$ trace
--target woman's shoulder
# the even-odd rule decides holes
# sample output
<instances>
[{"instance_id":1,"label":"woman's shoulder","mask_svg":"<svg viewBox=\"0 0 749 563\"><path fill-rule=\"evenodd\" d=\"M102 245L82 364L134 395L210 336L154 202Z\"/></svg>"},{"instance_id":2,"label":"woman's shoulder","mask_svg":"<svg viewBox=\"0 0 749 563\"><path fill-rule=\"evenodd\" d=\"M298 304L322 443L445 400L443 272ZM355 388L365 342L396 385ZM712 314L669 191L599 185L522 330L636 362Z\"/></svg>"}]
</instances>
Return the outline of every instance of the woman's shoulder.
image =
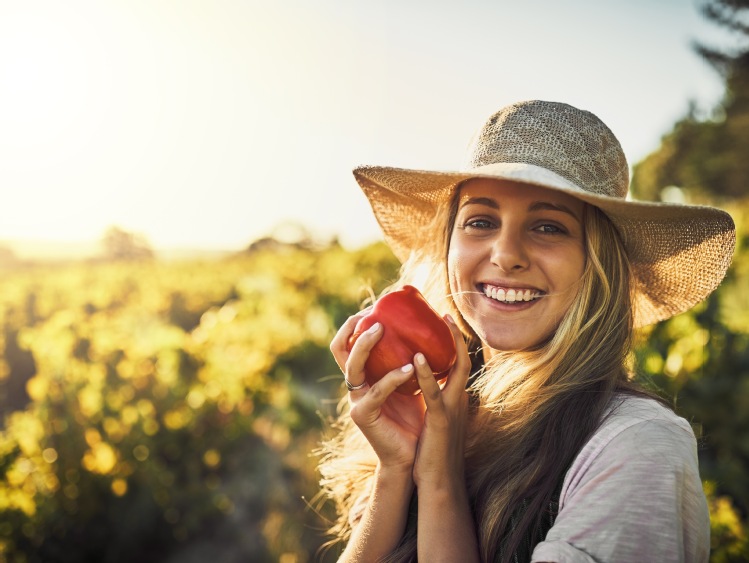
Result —
<instances>
[{"instance_id":1,"label":"woman's shoulder","mask_svg":"<svg viewBox=\"0 0 749 563\"><path fill-rule=\"evenodd\" d=\"M655 464L662 470L668 465L676 467L697 466L697 445L694 432L689 422L662 403L652 398L624 393L619 393L614 396L607 408L599 426L579 453L574 462L569 477L586 473L594 466L602 470L613 465L618 467L638 465L643 468Z\"/></svg>"},{"instance_id":2,"label":"woman's shoulder","mask_svg":"<svg viewBox=\"0 0 749 563\"><path fill-rule=\"evenodd\" d=\"M546 539L535 548L533 561L672 561L705 561L709 550L709 517L698 471L696 440L690 424L658 401L637 395L622 394L614 397L598 429L578 454L565 476L560 498L558 516Z\"/></svg>"},{"instance_id":3,"label":"woman's shoulder","mask_svg":"<svg viewBox=\"0 0 749 563\"><path fill-rule=\"evenodd\" d=\"M599 427L577 455L565 476L560 498L558 518L547 537L534 554L535 561L564 560L568 552L591 554L596 560L615 561L672 560L676 553L688 554L681 560L704 561L709 548L709 517L699 475L696 440L690 424L658 401L642 396L618 394L611 402Z\"/></svg>"},{"instance_id":4,"label":"woman's shoulder","mask_svg":"<svg viewBox=\"0 0 749 563\"><path fill-rule=\"evenodd\" d=\"M599 431L615 432L634 425L646 422L660 423L665 426L679 427L691 431L691 425L682 417L678 415L670 408L658 400L647 396L623 392L615 394L609 402L599 427Z\"/></svg>"}]
</instances>

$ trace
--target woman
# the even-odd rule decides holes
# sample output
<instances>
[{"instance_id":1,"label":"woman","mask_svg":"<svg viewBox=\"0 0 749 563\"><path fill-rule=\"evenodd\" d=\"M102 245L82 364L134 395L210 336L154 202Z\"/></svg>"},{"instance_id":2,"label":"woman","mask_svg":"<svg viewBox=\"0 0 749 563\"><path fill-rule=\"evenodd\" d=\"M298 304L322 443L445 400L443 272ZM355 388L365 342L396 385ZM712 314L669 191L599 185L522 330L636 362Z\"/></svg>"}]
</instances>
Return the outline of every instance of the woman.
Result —
<instances>
[{"instance_id":1,"label":"woman","mask_svg":"<svg viewBox=\"0 0 749 563\"><path fill-rule=\"evenodd\" d=\"M436 383L422 354L370 387L364 380L363 364L386 328L375 324L348 352L346 343L363 312L345 321L330 347L345 376L349 406L338 422L340 432L324 445L321 469L323 491L336 502L339 518L331 531L347 543L341 561L705 561L709 552L709 519L698 471L695 437L689 424L631 382L628 364L633 329L671 317L703 300L723 279L733 252L735 233L731 217L713 208L627 201L628 167L620 145L609 129L595 115L558 102L528 101L504 108L491 117L479 132L465 171L433 172L376 167L361 167L353 173L369 200L391 248L404 264L399 285L416 284L451 326L459 357L444 386ZM392 392L415 374L423 393L411 397Z\"/></svg>"}]
</instances>

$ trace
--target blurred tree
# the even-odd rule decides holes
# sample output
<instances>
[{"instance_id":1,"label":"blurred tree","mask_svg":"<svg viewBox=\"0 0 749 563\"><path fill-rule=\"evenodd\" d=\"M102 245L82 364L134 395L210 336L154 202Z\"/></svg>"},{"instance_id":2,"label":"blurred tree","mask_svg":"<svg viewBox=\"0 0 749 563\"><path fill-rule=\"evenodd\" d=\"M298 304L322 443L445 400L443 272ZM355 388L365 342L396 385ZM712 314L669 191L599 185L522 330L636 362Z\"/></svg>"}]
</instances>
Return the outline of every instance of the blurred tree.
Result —
<instances>
[{"instance_id":1,"label":"blurred tree","mask_svg":"<svg viewBox=\"0 0 749 563\"><path fill-rule=\"evenodd\" d=\"M295 221L284 221L275 226L270 234L255 240L248 246L245 252L250 254L269 250L279 252L297 249L322 251L330 247L338 246L339 242L337 237L328 238L314 232L305 225Z\"/></svg>"},{"instance_id":2,"label":"blurred tree","mask_svg":"<svg viewBox=\"0 0 749 563\"><path fill-rule=\"evenodd\" d=\"M2 374L0 378L0 429L4 428L4 415L12 411L25 408L30 398L26 388L28 381L36 374L36 364L31 353L18 345L18 329L5 325L2 330L3 337L0 341L4 343L4 351L0 348L3 357Z\"/></svg>"},{"instance_id":3,"label":"blurred tree","mask_svg":"<svg viewBox=\"0 0 749 563\"><path fill-rule=\"evenodd\" d=\"M749 0L713 0L702 6L702 12L706 18L729 31L735 38L737 47L731 51L708 46L699 42L694 45L695 50L723 76L726 86L724 98L710 119L701 121L693 104L684 118L675 125L673 130L664 137L660 148L635 166L632 181L632 191L639 199L654 200L663 199L663 189L673 186L680 187L691 201L726 200L741 198L749 194L746 180L749 176L749 161L746 157L749 151L749 22Z\"/></svg>"},{"instance_id":4,"label":"blurred tree","mask_svg":"<svg viewBox=\"0 0 749 563\"><path fill-rule=\"evenodd\" d=\"M20 262L19 258L11 248L4 246L0 246L0 266L5 268L17 266Z\"/></svg>"},{"instance_id":5,"label":"blurred tree","mask_svg":"<svg viewBox=\"0 0 749 563\"><path fill-rule=\"evenodd\" d=\"M118 227L112 226L106 231L102 238L103 254L103 259L108 260L120 261L127 260L147 260L154 258L154 253L148 242L143 236L133 233L128 232Z\"/></svg>"}]
</instances>

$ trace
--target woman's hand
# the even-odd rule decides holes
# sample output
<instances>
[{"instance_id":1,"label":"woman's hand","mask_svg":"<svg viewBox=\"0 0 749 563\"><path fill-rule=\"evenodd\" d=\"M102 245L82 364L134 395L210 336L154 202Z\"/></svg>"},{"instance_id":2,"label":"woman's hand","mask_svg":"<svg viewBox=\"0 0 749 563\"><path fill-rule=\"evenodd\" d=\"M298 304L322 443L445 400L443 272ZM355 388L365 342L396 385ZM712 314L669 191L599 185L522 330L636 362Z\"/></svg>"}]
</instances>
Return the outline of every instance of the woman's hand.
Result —
<instances>
[{"instance_id":1,"label":"woman's hand","mask_svg":"<svg viewBox=\"0 0 749 563\"><path fill-rule=\"evenodd\" d=\"M399 369L392 371L371 387L365 384L361 389L349 391L350 416L373 448L379 460L380 470L395 470L412 473L416 455L417 444L422 430L425 408L424 401L420 395L410 396L394 393L395 389L413 376L414 365L409 364ZM349 353L346 349L346 345L358 321L366 314L366 310L351 317L344 323L331 343L331 351L348 382L355 387L365 382L364 366L372 348L380 339L385 329L379 322L359 337Z\"/></svg>"},{"instance_id":2,"label":"woman's hand","mask_svg":"<svg viewBox=\"0 0 749 563\"><path fill-rule=\"evenodd\" d=\"M417 354L415 361L417 377L426 405L426 412L413 473L418 495L417 551L419 561L479 561L478 544L466 487L464 464L464 445L469 402L465 388L470 372L470 361L463 337L451 318L446 316L457 347L457 361L442 389L434 379L423 355Z\"/></svg>"},{"instance_id":3,"label":"woman's hand","mask_svg":"<svg viewBox=\"0 0 749 563\"><path fill-rule=\"evenodd\" d=\"M414 470L414 479L418 489L453 487L465 489L464 466L464 452L467 412L469 403L466 385L470 373L471 365L466 346L462 335L451 317L447 314L446 318L456 344L457 356L455 364L442 388L434 378L423 354L417 354L414 359L415 367L418 380L426 406L426 412L423 427L418 444L418 450Z\"/></svg>"},{"instance_id":4,"label":"woman's hand","mask_svg":"<svg viewBox=\"0 0 749 563\"><path fill-rule=\"evenodd\" d=\"M331 343L331 351L353 390L349 390L350 416L372 446L379 460L374 487L363 516L342 556L341 561L374 561L391 552L401 539L406 523L408 508L414 484L419 490L418 551L420 560L478 561L477 543L464 480L464 438L468 405L468 398L465 388L471 365L463 338L451 317L446 317L457 346L458 357L445 385L441 388L422 354L416 354L413 364L391 372L372 386L365 384L364 366L371 350L386 329L377 324L359 337L349 353L346 344L357 323L366 311L347 319ZM422 395L408 396L393 391L412 377L415 368Z\"/></svg>"}]
</instances>

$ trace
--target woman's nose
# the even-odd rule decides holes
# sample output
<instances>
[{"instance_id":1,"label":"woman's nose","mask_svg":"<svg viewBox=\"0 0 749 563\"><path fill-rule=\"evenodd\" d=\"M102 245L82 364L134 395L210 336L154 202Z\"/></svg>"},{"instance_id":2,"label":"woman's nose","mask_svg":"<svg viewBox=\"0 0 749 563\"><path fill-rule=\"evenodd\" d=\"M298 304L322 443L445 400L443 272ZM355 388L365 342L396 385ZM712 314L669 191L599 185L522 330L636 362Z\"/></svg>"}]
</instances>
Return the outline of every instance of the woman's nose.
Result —
<instances>
[{"instance_id":1,"label":"woman's nose","mask_svg":"<svg viewBox=\"0 0 749 563\"><path fill-rule=\"evenodd\" d=\"M529 265L529 257L521 234L508 229L500 229L493 243L491 259L492 263L504 271L509 272L517 271L526 269Z\"/></svg>"}]
</instances>

